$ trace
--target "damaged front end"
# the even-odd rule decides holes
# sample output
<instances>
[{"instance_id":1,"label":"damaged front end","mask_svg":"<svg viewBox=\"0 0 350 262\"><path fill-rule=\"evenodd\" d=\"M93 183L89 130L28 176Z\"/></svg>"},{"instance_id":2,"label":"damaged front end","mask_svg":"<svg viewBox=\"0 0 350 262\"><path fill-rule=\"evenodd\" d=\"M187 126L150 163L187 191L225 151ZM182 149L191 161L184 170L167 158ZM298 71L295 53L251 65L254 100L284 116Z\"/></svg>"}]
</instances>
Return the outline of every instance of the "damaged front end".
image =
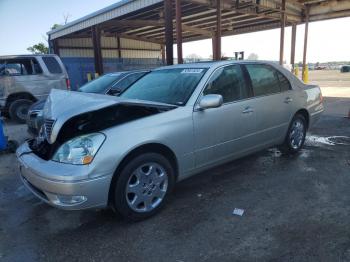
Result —
<instances>
[{"instance_id":1,"label":"damaged front end","mask_svg":"<svg viewBox=\"0 0 350 262\"><path fill-rule=\"evenodd\" d=\"M177 108L176 106L165 104L133 100L124 100L116 97L112 97L104 95L88 94L55 90L50 95L44 109L45 122L40 131L38 137L28 142L29 147L36 155L45 160L51 160L55 153L61 146L72 138L98 132L114 126Z\"/></svg>"}]
</instances>

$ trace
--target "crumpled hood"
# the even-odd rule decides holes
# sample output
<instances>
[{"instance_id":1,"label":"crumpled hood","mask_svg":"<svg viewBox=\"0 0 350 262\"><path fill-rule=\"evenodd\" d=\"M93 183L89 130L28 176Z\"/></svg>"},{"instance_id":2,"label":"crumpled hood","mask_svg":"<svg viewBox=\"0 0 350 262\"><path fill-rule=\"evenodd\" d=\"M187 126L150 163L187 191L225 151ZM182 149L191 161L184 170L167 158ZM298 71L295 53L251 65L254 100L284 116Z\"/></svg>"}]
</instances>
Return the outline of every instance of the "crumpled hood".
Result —
<instances>
[{"instance_id":1,"label":"crumpled hood","mask_svg":"<svg viewBox=\"0 0 350 262\"><path fill-rule=\"evenodd\" d=\"M54 122L50 135L46 132L47 141L51 144L55 142L60 129L66 121L75 116L88 112L90 112L119 104L127 105L150 106L162 107L167 108L176 106L166 104L147 101L130 99L125 99L118 97L106 95L69 91L52 89L45 103L43 114L45 120L53 120Z\"/></svg>"},{"instance_id":2,"label":"crumpled hood","mask_svg":"<svg viewBox=\"0 0 350 262\"><path fill-rule=\"evenodd\" d=\"M44 108L44 113L45 118L50 119L64 118L66 116L70 117L75 115L89 111L93 111L119 102L121 99L117 97L110 96L104 95L79 92L60 90L56 89L52 89L46 101Z\"/></svg>"}]
</instances>

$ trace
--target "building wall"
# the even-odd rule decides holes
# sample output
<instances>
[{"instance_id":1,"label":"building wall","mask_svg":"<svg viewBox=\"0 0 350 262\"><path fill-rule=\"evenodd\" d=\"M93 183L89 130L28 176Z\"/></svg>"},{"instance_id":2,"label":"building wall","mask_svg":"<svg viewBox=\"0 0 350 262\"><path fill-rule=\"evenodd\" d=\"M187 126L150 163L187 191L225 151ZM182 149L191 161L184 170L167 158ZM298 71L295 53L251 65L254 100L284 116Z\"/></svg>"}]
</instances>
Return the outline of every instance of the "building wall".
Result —
<instances>
[{"instance_id":1,"label":"building wall","mask_svg":"<svg viewBox=\"0 0 350 262\"><path fill-rule=\"evenodd\" d=\"M118 46L118 41L116 37L101 37L101 44L104 73L129 70L153 68L163 65L162 59L161 48L160 44L121 38L120 41L120 46ZM60 56L67 69L71 82L72 89L75 90L85 83L87 82L87 74L90 73L94 76L94 56L92 38L72 38L70 39L58 39L59 53Z\"/></svg>"}]
</instances>

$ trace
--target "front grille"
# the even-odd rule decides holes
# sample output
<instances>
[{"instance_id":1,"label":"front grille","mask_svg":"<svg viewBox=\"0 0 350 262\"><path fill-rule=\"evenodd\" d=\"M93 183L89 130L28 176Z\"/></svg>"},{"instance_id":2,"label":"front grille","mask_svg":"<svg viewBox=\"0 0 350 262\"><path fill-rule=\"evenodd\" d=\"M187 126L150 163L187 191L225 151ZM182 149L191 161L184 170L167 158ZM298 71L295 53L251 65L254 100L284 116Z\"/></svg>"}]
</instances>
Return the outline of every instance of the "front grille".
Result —
<instances>
[{"instance_id":1,"label":"front grille","mask_svg":"<svg viewBox=\"0 0 350 262\"><path fill-rule=\"evenodd\" d=\"M55 123L55 120L49 119L45 119L44 121L44 125L46 137L48 139L50 139L54 123Z\"/></svg>"},{"instance_id":2,"label":"front grille","mask_svg":"<svg viewBox=\"0 0 350 262\"><path fill-rule=\"evenodd\" d=\"M47 140L41 140L37 138L36 139L32 139L28 141L28 145L29 147L33 152L35 154L42 159L47 160L51 159L59 144L54 143L52 145L47 142Z\"/></svg>"}]
</instances>

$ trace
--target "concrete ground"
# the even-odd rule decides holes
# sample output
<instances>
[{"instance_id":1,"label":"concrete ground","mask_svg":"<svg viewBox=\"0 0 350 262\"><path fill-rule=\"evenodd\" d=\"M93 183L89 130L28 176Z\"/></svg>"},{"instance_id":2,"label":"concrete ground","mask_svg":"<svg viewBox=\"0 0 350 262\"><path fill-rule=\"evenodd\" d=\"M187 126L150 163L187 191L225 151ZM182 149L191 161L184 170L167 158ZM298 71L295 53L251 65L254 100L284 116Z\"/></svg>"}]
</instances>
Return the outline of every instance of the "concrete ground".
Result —
<instances>
[{"instance_id":1,"label":"concrete ground","mask_svg":"<svg viewBox=\"0 0 350 262\"><path fill-rule=\"evenodd\" d=\"M15 158L13 154L0 154L0 261L350 261L350 225L349 221L350 207L350 139L343 136L350 136L350 119L344 118L350 106L350 98L325 97L326 111L319 122L310 130L304 149L297 156L283 156L275 149L266 150L251 156L235 161L193 177L178 184L168 204L161 213L143 222L131 223L121 220L110 211L98 210L67 212L53 208L39 201L21 185ZM26 137L25 127L8 123L6 130L11 137L22 140ZM244 209L244 216L236 216L231 213L236 208Z\"/></svg>"},{"instance_id":2,"label":"concrete ground","mask_svg":"<svg viewBox=\"0 0 350 262\"><path fill-rule=\"evenodd\" d=\"M327 97L335 97L350 98L350 73L342 73L338 70L317 70L313 71L309 71L309 79L310 83L314 83L317 84L321 87L323 95Z\"/></svg>"}]
</instances>

